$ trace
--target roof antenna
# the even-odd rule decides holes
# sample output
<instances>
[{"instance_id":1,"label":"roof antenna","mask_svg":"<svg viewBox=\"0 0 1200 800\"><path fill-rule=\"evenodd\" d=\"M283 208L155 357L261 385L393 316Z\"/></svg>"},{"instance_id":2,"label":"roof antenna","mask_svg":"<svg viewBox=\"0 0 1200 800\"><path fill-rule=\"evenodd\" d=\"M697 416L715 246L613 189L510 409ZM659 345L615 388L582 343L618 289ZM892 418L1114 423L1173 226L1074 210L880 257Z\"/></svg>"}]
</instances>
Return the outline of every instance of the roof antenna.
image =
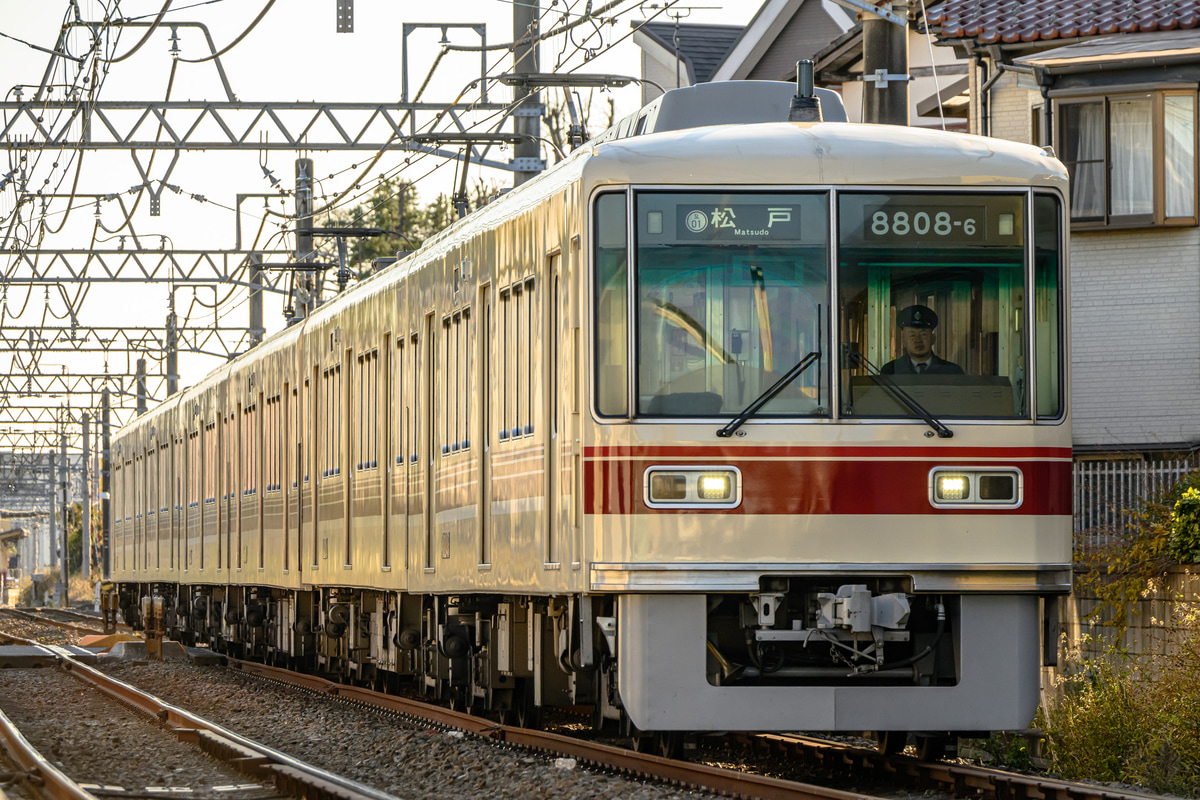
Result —
<instances>
[{"instance_id":1,"label":"roof antenna","mask_svg":"<svg viewBox=\"0 0 1200 800\"><path fill-rule=\"evenodd\" d=\"M792 98L787 121L798 122L822 122L822 117L819 98L815 95L814 84L814 62L810 60L799 60L797 64L797 94Z\"/></svg>"}]
</instances>

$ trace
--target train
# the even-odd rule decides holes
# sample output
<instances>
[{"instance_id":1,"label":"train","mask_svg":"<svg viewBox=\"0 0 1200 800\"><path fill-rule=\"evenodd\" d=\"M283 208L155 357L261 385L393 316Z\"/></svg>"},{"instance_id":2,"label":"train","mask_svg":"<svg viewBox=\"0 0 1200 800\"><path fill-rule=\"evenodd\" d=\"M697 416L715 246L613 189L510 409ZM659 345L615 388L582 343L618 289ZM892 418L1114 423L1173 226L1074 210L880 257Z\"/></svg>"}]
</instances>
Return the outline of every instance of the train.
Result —
<instances>
[{"instance_id":1,"label":"train","mask_svg":"<svg viewBox=\"0 0 1200 800\"><path fill-rule=\"evenodd\" d=\"M1051 149L945 131L846 122L838 96L820 90L821 120L788 122L791 84L748 80L673 89L528 180L125 426L112 441L111 579L127 622L142 627L155 607L166 636L228 654L316 671L334 679L394 691L407 687L462 708L533 726L550 707L590 708L593 725L619 724L639 749L668 753L702 731L874 731L891 751L909 740L934 751L953 734L1026 728L1038 705L1040 667L1054 662L1057 598L1071 587L1071 442L1068 346L1068 173Z\"/></svg>"}]
</instances>

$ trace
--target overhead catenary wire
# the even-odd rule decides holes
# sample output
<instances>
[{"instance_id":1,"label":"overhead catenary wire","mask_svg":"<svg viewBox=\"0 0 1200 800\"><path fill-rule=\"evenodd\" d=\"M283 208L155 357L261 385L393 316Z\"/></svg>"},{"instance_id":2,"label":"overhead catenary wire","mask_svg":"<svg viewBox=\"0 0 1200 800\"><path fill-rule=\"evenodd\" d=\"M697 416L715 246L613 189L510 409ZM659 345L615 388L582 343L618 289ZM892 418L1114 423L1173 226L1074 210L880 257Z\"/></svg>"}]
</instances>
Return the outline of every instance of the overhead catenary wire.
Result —
<instances>
[{"instance_id":1,"label":"overhead catenary wire","mask_svg":"<svg viewBox=\"0 0 1200 800\"><path fill-rule=\"evenodd\" d=\"M218 51L210 55L197 59L189 59L179 58L178 60L187 63L201 63L215 59L227 53L235 47L247 36L252 32L266 15L277 0L269 0L263 8L246 29L233 40L230 44Z\"/></svg>"}]
</instances>

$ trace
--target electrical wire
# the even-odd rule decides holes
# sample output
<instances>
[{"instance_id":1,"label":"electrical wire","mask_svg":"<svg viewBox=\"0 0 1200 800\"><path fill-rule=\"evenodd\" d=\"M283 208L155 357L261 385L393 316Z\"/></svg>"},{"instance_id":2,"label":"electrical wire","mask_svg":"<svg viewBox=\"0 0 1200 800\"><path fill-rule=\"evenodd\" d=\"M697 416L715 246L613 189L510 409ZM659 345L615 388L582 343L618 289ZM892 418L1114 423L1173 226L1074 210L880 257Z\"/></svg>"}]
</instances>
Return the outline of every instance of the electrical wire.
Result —
<instances>
[{"instance_id":1,"label":"electrical wire","mask_svg":"<svg viewBox=\"0 0 1200 800\"><path fill-rule=\"evenodd\" d=\"M133 55L148 41L151 36L160 26L163 18L172 4L173 0L165 0L164 4L153 22L150 26L146 33L133 47L130 51L119 57L110 59L106 59L107 63L112 64L121 62L129 58Z\"/></svg>"},{"instance_id":2,"label":"electrical wire","mask_svg":"<svg viewBox=\"0 0 1200 800\"><path fill-rule=\"evenodd\" d=\"M238 45L242 40L254 30L271 8L275 4L276 0L269 0L264 7L247 28L228 45L224 48L208 56L197 59L187 59L179 58L178 60L187 63L202 63L215 59L228 52Z\"/></svg>"}]
</instances>

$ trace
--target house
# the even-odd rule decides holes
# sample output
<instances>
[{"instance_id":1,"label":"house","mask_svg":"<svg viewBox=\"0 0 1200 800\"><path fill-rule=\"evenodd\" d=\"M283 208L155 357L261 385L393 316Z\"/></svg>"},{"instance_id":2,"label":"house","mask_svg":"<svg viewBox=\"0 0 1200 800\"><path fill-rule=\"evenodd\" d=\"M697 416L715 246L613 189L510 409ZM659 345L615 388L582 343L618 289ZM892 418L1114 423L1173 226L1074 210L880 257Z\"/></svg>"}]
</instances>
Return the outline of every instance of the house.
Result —
<instances>
[{"instance_id":1,"label":"house","mask_svg":"<svg viewBox=\"0 0 1200 800\"><path fill-rule=\"evenodd\" d=\"M1107 473L1155 472L1146 463L1178 471L1194 464L1200 441L1200 231L1197 214L1197 92L1200 85L1200 16L1194 3L1112 3L1095 0L1018 0L1001 4L949 0L929 9L928 26L940 42L970 64L970 130L977 133L1053 147L1071 173L1072 396L1077 483L1077 518L1098 512L1115 498L1095 496L1083 486L1089 461L1104 460Z\"/></svg>"},{"instance_id":2,"label":"house","mask_svg":"<svg viewBox=\"0 0 1200 800\"><path fill-rule=\"evenodd\" d=\"M817 84L841 92L850 121L862 120L862 29L854 12L830 0L766 0L748 25L744 27L653 22L637 27L633 41L642 48L642 77L666 89L708 81L745 80L794 81L797 60L814 59L818 72ZM960 60L949 48L935 48L930 36L916 25L908 33L910 106L909 121L913 126L966 129L967 62ZM643 102L649 102L661 92L649 83L643 85Z\"/></svg>"}]
</instances>

